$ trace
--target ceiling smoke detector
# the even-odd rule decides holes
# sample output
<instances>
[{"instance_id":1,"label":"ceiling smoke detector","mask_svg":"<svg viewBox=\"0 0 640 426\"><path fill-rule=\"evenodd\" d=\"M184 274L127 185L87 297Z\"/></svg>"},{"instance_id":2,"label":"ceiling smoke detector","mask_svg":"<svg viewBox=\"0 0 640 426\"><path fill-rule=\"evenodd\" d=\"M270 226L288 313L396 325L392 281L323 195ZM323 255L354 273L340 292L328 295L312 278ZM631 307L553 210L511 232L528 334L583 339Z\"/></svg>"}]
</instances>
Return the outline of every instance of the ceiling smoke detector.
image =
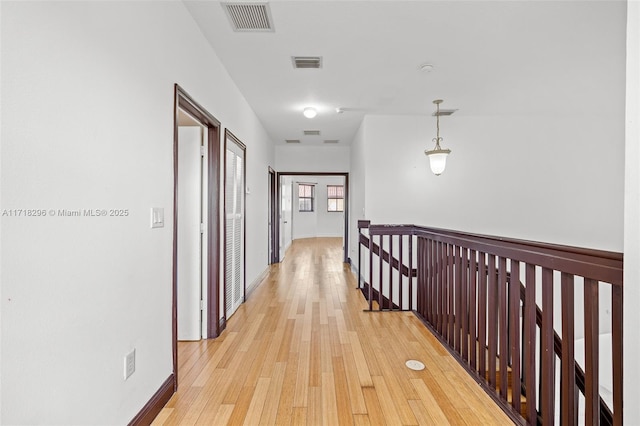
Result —
<instances>
[{"instance_id":1,"label":"ceiling smoke detector","mask_svg":"<svg viewBox=\"0 0 640 426\"><path fill-rule=\"evenodd\" d=\"M434 70L434 65L429 63L426 63L419 65L418 69L423 72L428 73Z\"/></svg>"},{"instance_id":2,"label":"ceiling smoke detector","mask_svg":"<svg viewBox=\"0 0 640 426\"><path fill-rule=\"evenodd\" d=\"M221 3L231 23L233 30L237 32L270 32L274 31L270 10L268 3L262 2L256 2L246 3Z\"/></svg>"}]
</instances>

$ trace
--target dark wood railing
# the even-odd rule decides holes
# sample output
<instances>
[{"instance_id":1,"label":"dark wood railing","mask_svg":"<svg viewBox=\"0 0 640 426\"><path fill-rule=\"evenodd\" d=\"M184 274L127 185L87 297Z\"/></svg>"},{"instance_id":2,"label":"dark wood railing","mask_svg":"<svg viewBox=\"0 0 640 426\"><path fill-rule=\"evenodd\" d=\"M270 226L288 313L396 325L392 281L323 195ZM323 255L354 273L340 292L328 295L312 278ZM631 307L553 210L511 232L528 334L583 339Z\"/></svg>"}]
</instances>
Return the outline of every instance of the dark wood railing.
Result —
<instances>
[{"instance_id":1,"label":"dark wood railing","mask_svg":"<svg viewBox=\"0 0 640 426\"><path fill-rule=\"evenodd\" d=\"M560 424L577 424L580 408L584 409L585 424L622 424L622 287L623 265L622 254L408 225L373 225L368 221L359 221L359 287L369 302L368 310L412 310L516 423L552 425L558 412ZM611 369L613 399L610 407L600 395L599 370L605 368ZM612 365L600 365L600 331L611 329L611 349ZM584 334L584 369L575 358L575 330ZM560 404L555 407L558 391ZM609 304L600 307L602 299ZM578 395L585 397L582 405Z\"/></svg>"}]
</instances>

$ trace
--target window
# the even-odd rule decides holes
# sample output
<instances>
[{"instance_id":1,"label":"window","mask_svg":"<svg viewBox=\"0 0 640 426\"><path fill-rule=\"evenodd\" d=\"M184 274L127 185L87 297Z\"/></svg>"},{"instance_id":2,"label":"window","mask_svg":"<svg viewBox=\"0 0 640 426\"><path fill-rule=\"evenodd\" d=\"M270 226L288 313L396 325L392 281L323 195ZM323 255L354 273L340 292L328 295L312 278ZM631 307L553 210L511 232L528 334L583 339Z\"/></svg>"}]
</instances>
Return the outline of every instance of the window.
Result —
<instances>
[{"instance_id":1,"label":"window","mask_svg":"<svg viewBox=\"0 0 640 426\"><path fill-rule=\"evenodd\" d=\"M299 190L299 212L314 212L314 185L306 184L299 184L298 188Z\"/></svg>"},{"instance_id":2,"label":"window","mask_svg":"<svg viewBox=\"0 0 640 426\"><path fill-rule=\"evenodd\" d=\"M327 185L328 210L330 212L344 212L344 186L340 185Z\"/></svg>"}]
</instances>

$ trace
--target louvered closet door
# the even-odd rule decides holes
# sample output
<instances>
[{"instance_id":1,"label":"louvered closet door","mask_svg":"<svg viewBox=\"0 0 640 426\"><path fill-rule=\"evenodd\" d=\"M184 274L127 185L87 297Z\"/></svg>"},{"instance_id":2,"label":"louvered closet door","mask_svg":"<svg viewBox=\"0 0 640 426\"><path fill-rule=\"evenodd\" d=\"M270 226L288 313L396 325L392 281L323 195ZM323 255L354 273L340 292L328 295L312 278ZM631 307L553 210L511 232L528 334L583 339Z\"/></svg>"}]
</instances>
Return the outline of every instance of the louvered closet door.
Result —
<instances>
[{"instance_id":1,"label":"louvered closet door","mask_svg":"<svg viewBox=\"0 0 640 426\"><path fill-rule=\"evenodd\" d=\"M225 189L225 294L226 304L225 308L227 320L233 314L244 300L244 195L245 191L244 174L244 150L231 140L227 138Z\"/></svg>"}]
</instances>

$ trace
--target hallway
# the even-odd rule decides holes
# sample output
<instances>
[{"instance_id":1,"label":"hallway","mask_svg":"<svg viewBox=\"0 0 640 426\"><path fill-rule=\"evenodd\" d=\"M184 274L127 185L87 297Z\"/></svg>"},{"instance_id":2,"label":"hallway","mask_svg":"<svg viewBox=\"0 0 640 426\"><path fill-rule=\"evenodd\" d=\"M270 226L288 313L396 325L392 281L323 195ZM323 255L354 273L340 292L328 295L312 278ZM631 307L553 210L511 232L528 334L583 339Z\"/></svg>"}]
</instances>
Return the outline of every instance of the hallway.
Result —
<instances>
[{"instance_id":1,"label":"hallway","mask_svg":"<svg viewBox=\"0 0 640 426\"><path fill-rule=\"evenodd\" d=\"M179 343L179 372L178 377L179 389L155 420L154 425L292 424L327 425L348 424L365 425L470 424L510 424L510 420L466 373L411 312L378 313L362 312L367 304L356 286L354 277L343 263L340 238L314 238L294 241L283 263L272 265L269 276L250 295L228 322L226 329L217 340ZM409 359L421 360L427 367L424 371L410 371L404 364Z\"/></svg>"}]
</instances>

